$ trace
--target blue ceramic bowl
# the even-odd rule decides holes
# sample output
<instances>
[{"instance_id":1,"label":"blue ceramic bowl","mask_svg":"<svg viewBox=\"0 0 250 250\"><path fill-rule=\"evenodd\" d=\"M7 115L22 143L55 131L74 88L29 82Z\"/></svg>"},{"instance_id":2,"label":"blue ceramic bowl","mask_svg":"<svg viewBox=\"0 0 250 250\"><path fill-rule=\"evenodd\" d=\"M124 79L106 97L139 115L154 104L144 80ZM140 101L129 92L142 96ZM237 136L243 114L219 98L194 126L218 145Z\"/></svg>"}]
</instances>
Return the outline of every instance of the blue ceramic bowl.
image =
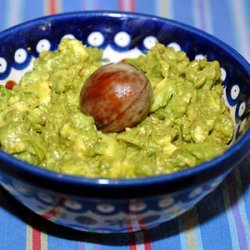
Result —
<instances>
[{"instance_id":1,"label":"blue ceramic bowl","mask_svg":"<svg viewBox=\"0 0 250 250\"><path fill-rule=\"evenodd\" d=\"M19 81L20 77L32 67L32 63L42 50L55 50L63 36L73 36L88 45L98 47L104 50L104 57L108 57L112 61L117 61L128 56L137 56L153 46L158 41L168 46L184 50L191 60L195 58L206 56L208 60L218 60L221 66L225 98L227 104L231 111L235 121L235 139L233 145L223 154L210 161L199 165L195 167L171 174L146 178L125 180L95 179L64 175L36 167L13 157L0 150L0 184L18 200L27 207L43 217L58 224L71 228L84 231L102 233L118 233L129 232L151 228L169 220L188 210L219 185L231 170L249 153L250 145L249 113L250 109L250 65L235 51L227 45L215 38L198 30L182 24L162 18L147 15L113 12L79 12L41 18L17 26L0 33L0 84L4 84L9 80Z\"/></svg>"}]
</instances>

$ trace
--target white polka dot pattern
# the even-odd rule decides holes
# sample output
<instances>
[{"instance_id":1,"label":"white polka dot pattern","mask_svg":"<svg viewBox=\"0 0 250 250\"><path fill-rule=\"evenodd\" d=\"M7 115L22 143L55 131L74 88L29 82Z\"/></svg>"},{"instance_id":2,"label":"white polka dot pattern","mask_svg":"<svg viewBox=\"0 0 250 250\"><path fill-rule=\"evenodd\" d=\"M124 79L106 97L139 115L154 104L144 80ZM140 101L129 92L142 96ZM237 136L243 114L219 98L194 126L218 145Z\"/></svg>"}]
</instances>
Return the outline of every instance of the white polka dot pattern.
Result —
<instances>
[{"instance_id":1,"label":"white polka dot pattern","mask_svg":"<svg viewBox=\"0 0 250 250\"><path fill-rule=\"evenodd\" d=\"M181 49L180 45L177 43L173 42L169 44L168 43L168 47L170 47L174 48L175 51L180 51Z\"/></svg>"},{"instance_id":2,"label":"white polka dot pattern","mask_svg":"<svg viewBox=\"0 0 250 250\"><path fill-rule=\"evenodd\" d=\"M97 205L97 210L98 210L103 213L110 213L114 211L115 209L113 205L107 204L101 204Z\"/></svg>"},{"instance_id":3,"label":"white polka dot pattern","mask_svg":"<svg viewBox=\"0 0 250 250\"><path fill-rule=\"evenodd\" d=\"M146 208L146 204L142 202L133 202L135 203L131 203L129 206L130 211L134 212L138 212L144 210Z\"/></svg>"},{"instance_id":4,"label":"white polka dot pattern","mask_svg":"<svg viewBox=\"0 0 250 250\"><path fill-rule=\"evenodd\" d=\"M16 191L21 194L26 194L28 191L27 187L26 187L18 182L13 181L13 186Z\"/></svg>"},{"instance_id":5,"label":"white polka dot pattern","mask_svg":"<svg viewBox=\"0 0 250 250\"><path fill-rule=\"evenodd\" d=\"M221 73L221 80L224 81L225 81L227 74L224 68L221 67L220 69Z\"/></svg>"},{"instance_id":6,"label":"white polka dot pattern","mask_svg":"<svg viewBox=\"0 0 250 250\"><path fill-rule=\"evenodd\" d=\"M241 118L244 113L246 108L246 103L244 102L242 102L239 107L238 114L239 118L240 116Z\"/></svg>"},{"instance_id":7,"label":"white polka dot pattern","mask_svg":"<svg viewBox=\"0 0 250 250\"><path fill-rule=\"evenodd\" d=\"M51 46L51 42L50 44L49 40L45 39L40 40L37 44L36 49L38 53L41 53L42 51L46 51L50 50Z\"/></svg>"},{"instance_id":8,"label":"white polka dot pattern","mask_svg":"<svg viewBox=\"0 0 250 250\"><path fill-rule=\"evenodd\" d=\"M6 71L7 67L7 63L5 59L1 57L0 58L0 73L4 73Z\"/></svg>"},{"instance_id":9,"label":"white polka dot pattern","mask_svg":"<svg viewBox=\"0 0 250 250\"><path fill-rule=\"evenodd\" d=\"M231 97L234 101L235 100L238 98L240 91L240 89L238 85L233 85L231 89L231 93L230 91Z\"/></svg>"},{"instance_id":10,"label":"white polka dot pattern","mask_svg":"<svg viewBox=\"0 0 250 250\"><path fill-rule=\"evenodd\" d=\"M66 34L62 37L61 41L63 39L73 39L76 37L74 35L70 34Z\"/></svg>"},{"instance_id":11,"label":"white polka dot pattern","mask_svg":"<svg viewBox=\"0 0 250 250\"><path fill-rule=\"evenodd\" d=\"M158 206L161 208L165 208L171 206L173 204L174 200L173 198L169 197L170 198L165 198L159 201Z\"/></svg>"},{"instance_id":12,"label":"white polka dot pattern","mask_svg":"<svg viewBox=\"0 0 250 250\"><path fill-rule=\"evenodd\" d=\"M14 55L14 59L16 63L21 64L25 62L27 58L28 55L26 50L22 48L21 48L17 50L16 51Z\"/></svg>"},{"instance_id":13,"label":"white polka dot pattern","mask_svg":"<svg viewBox=\"0 0 250 250\"><path fill-rule=\"evenodd\" d=\"M65 205L67 208L74 210L78 210L82 209L82 206L79 202L71 200L66 200Z\"/></svg>"},{"instance_id":14,"label":"white polka dot pattern","mask_svg":"<svg viewBox=\"0 0 250 250\"><path fill-rule=\"evenodd\" d=\"M102 33L97 31L95 32L93 32L89 35L87 40L89 44L90 45L94 47L98 47L102 45L104 41L104 37Z\"/></svg>"},{"instance_id":15,"label":"white polka dot pattern","mask_svg":"<svg viewBox=\"0 0 250 250\"><path fill-rule=\"evenodd\" d=\"M204 55L200 54L199 54L195 56L196 61L197 60L201 60L205 59Z\"/></svg>"},{"instance_id":16,"label":"white polka dot pattern","mask_svg":"<svg viewBox=\"0 0 250 250\"><path fill-rule=\"evenodd\" d=\"M200 189L199 187L195 189L187 196L191 199L195 198L195 197L200 195L203 191L201 187Z\"/></svg>"},{"instance_id":17,"label":"white polka dot pattern","mask_svg":"<svg viewBox=\"0 0 250 250\"><path fill-rule=\"evenodd\" d=\"M46 203L52 203L54 201L53 197L45 193L41 192L40 191L37 195L41 201L45 202Z\"/></svg>"},{"instance_id":18,"label":"white polka dot pattern","mask_svg":"<svg viewBox=\"0 0 250 250\"><path fill-rule=\"evenodd\" d=\"M114 41L118 46L123 47L127 47L130 43L131 39L129 34L123 31L119 32L115 35L114 40Z\"/></svg>"},{"instance_id":19,"label":"white polka dot pattern","mask_svg":"<svg viewBox=\"0 0 250 250\"><path fill-rule=\"evenodd\" d=\"M149 36L147 37L143 40L143 44L145 48L149 50L149 49L153 48L158 41L156 37L152 36Z\"/></svg>"}]
</instances>

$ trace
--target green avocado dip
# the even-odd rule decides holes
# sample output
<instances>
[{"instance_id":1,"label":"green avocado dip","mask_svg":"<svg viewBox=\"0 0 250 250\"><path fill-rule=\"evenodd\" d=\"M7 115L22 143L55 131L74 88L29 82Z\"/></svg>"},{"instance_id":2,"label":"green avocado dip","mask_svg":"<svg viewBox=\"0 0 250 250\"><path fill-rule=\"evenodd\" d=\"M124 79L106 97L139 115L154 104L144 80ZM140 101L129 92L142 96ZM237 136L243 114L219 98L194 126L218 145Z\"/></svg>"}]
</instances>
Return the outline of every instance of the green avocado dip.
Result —
<instances>
[{"instance_id":1,"label":"green avocado dip","mask_svg":"<svg viewBox=\"0 0 250 250\"><path fill-rule=\"evenodd\" d=\"M73 39L63 39L56 52L47 51L41 53L39 57L34 63L34 69L24 75L20 82L11 91L0 85L0 145L1 149L16 157L40 167L67 174L91 177L116 178L129 178L144 177L170 173L194 166L202 162L207 161L222 153L228 148L234 132L234 123L224 102L221 81L220 65L217 61L197 60L190 61L184 52L159 44L152 48L147 54L136 59L126 59L145 73L152 85L153 91L153 98L150 113L140 124L121 133L103 133L96 128L93 118L82 113L79 107L79 96L82 86L88 77L101 66L102 51L84 46L80 41Z\"/></svg>"}]
</instances>

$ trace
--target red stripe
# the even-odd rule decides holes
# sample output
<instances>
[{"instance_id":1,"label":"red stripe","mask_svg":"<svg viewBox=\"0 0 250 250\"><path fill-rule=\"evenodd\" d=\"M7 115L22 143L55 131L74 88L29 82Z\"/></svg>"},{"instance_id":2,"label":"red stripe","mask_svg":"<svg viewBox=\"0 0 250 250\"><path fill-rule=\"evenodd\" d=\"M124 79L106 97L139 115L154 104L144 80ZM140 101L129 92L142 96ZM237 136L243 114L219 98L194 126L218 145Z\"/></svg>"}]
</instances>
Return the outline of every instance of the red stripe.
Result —
<instances>
[{"instance_id":1,"label":"red stripe","mask_svg":"<svg viewBox=\"0 0 250 250\"><path fill-rule=\"evenodd\" d=\"M49 219L57 215L63 205L65 201L65 199L60 199L58 203L49 211L46 213L41 215L45 218L48 219Z\"/></svg>"},{"instance_id":2,"label":"red stripe","mask_svg":"<svg viewBox=\"0 0 250 250\"><path fill-rule=\"evenodd\" d=\"M127 216L128 216L126 220L127 228L129 239L129 249L132 250L136 250L136 238L134 233L133 232L133 227L131 221L130 215L128 212ZM129 203L124 207L126 207L129 212Z\"/></svg>"},{"instance_id":3,"label":"red stripe","mask_svg":"<svg viewBox=\"0 0 250 250\"><path fill-rule=\"evenodd\" d=\"M144 223L142 219L140 220L139 216L137 216L137 221L142 231L142 233L144 248L146 250L152 250L152 249L150 241L150 235L148 231L147 231ZM135 233L130 233L129 236L130 250L136 250L136 248L137 242ZM132 226L131 220L129 218L129 224L128 231L131 232Z\"/></svg>"},{"instance_id":4,"label":"red stripe","mask_svg":"<svg viewBox=\"0 0 250 250\"><path fill-rule=\"evenodd\" d=\"M41 232L34 228L32 230L32 250L41 250Z\"/></svg>"},{"instance_id":5,"label":"red stripe","mask_svg":"<svg viewBox=\"0 0 250 250\"><path fill-rule=\"evenodd\" d=\"M119 0L118 5L118 9L121 11L135 11L136 5L136 0ZM123 3L127 2L128 3L127 5ZM128 8L125 7L128 5Z\"/></svg>"},{"instance_id":6,"label":"red stripe","mask_svg":"<svg viewBox=\"0 0 250 250\"><path fill-rule=\"evenodd\" d=\"M130 219L130 215L128 219L128 221L127 219L129 226L128 224L128 229L127 227L129 234L129 249L132 250L136 250L136 238L134 232L133 234L133 229L132 224Z\"/></svg>"},{"instance_id":7,"label":"red stripe","mask_svg":"<svg viewBox=\"0 0 250 250\"><path fill-rule=\"evenodd\" d=\"M150 237L149 233L146 229L146 231L143 231L144 242L145 250L151 250L152 248L151 249Z\"/></svg>"},{"instance_id":8,"label":"red stripe","mask_svg":"<svg viewBox=\"0 0 250 250\"><path fill-rule=\"evenodd\" d=\"M118 7L119 11L123 11L124 10L123 1L125 0L119 0L118 5Z\"/></svg>"},{"instance_id":9,"label":"red stripe","mask_svg":"<svg viewBox=\"0 0 250 250\"><path fill-rule=\"evenodd\" d=\"M56 9L57 3L56 5L57 1L58 0L49 0L49 10L48 10L50 15L52 15L56 13L57 11L57 7Z\"/></svg>"},{"instance_id":10,"label":"red stripe","mask_svg":"<svg viewBox=\"0 0 250 250\"><path fill-rule=\"evenodd\" d=\"M134 233L133 233L129 235L129 249L132 250L136 250L136 241Z\"/></svg>"},{"instance_id":11,"label":"red stripe","mask_svg":"<svg viewBox=\"0 0 250 250\"><path fill-rule=\"evenodd\" d=\"M135 11L136 7L136 0L130 0L130 6L129 4L130 8L130 11Z\"/></svg>"},{"instance_id":12,"label":"red stripe","mask_svg":"<svg viewBox=\"0 0 250 250\"><path fill-rule=\"evenodd\" d=\"M145 250L149 250L153 249L151 248L150 237L149 231L147 230L145 225L143 219L140 218L138 214L137 218L138 222L143 234L144 244Z\"/></svg>"}]
</instances>

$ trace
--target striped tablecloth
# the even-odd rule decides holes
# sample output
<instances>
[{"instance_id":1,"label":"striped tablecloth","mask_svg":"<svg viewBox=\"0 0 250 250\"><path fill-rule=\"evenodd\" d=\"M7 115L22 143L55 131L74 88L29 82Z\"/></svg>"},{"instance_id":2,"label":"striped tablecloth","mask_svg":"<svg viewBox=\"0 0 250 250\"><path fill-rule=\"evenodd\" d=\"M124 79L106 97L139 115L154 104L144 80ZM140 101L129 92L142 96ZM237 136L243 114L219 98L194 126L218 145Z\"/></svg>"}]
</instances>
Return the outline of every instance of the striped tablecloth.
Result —
<instances>
[{"instance_id":1,"label":"striped tablecloth","mask_svg":"<svg viewBox=\"0 0 250 250\"><path fill-rule=\"evenodd\" d=\"M63 229L44 220L30 212L16 201L0 188L0 250L74 250L133 249L161 249L166 250L191 249L228 250L233 249L250 250L250 155L236 170L232 172L219 188L208 196L189 212L172 221L147 232L128 235L109 236L105 235L92 235L84 233L78 233ZM45 15L80 10L112 10L133 11L162 16L183 22L209 32L229 44L243 55L250 62L250 0L50 0L0 0L0 31L21 22Z\"/></svg>"}]
</instances>

